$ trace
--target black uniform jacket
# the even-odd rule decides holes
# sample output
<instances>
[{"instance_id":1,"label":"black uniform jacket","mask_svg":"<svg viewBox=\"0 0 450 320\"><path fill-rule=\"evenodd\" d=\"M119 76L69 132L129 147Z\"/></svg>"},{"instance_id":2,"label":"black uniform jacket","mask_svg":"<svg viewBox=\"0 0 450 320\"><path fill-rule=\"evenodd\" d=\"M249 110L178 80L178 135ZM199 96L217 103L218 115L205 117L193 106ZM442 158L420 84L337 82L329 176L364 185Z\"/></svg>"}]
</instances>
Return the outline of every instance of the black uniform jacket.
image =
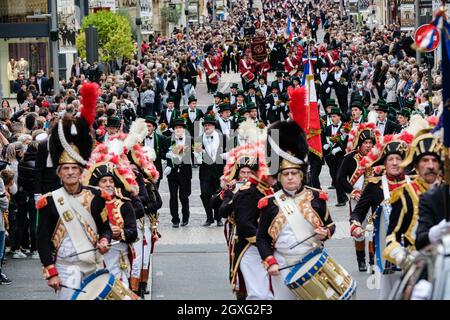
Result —
<instances>
[{"instance_id":1,"label":"black uniform jacket","mask_svg":"<svg viewBox=\"0 0 450 320\"><path fill-rule=\"evenodd\" d=\"M47 193L38 202L37 206L39 209L39 217L37 233L38 247L39 256L44 267L48 266L55 263L55 248L52 239L53 235L57 228L60 217L57 210L51 193ZM81 192L86 193L86 199L89 199L90 203L88 208L94 219L97 227L98 239L105 238L110 242L112 235L107 216L102 214L105 205L105 201L100 190L92 187L83 187Z\"/></svg>"},{"instance_id":2,"label":"black uniform jacket","mask_svg":"<svg viewBox=\"0 0 450 320\"><path fill-rule=\"evenodd\" d=\"M430 189L421 196L419 200L419 211L418 226L416 232L416 240L415 245L417 250L419 250L430 244L430 241L428 235L430 228L440 223L444 219L446 218L446 214L449 210L448 206L445 211L445 204L450 205L450 201L445 199L449 195L446 195L445 186L441 184L441 186Z\"/></svg>"},{"instance_id":3,"label":"black uniform jacket","mask_svg":"<svg viewBox=\"0 0 450 320\"><path fill-rule=\"evenodd\" d=\"M261 209L261 215L257 236L257 246L262 259L263 260L272 255L274 251L273 246L282 227L278 226L274 229L273 226L274 220L281 221L286 221L282 212L275 202L275 197L271 196L268 199L268 204ZM319 196L319 192L315 190L302 188L302 193L304 189L307 192L312 192L313 198L310 203L311 207L317 214L324 225L328 225L333 221L328 211L325 200L321 199ZM335 229L334 225L330 227L330 236L334 233Z\"/></svg>"}]
</instances>

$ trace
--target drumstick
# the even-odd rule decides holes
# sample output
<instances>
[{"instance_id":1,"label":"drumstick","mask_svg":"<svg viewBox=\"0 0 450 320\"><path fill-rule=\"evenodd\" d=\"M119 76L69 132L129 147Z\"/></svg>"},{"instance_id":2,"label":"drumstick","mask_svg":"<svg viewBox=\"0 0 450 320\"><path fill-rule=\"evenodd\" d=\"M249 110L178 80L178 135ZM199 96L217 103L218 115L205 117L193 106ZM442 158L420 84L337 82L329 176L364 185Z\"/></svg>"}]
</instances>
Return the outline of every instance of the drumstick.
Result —
<instances>
[{"instance_id":1,"label":"drumstick","mask_svg":"<svg viewBox=\"0 0 450 320\"><path fill-rule=\"evenodd\" d=\"M71 290L84 293L88 293L87 292L81 289L79 289L71 287L61 284L60 283L60 287L71 289Z\"/></svg>"},{"instance_id":2,"label":"drumstick","mask_svg":"<svg viewBox=\"0 0 450 320\"><path fill-rule=\"evenodd\" d=\"M79 253L75 253L68 256L66 257L68 258L72 257L86 253L98 250L100 248L92 248L94 249L90 249ZM115 245L121 242L119 241L114 241L109 244L108 243L108 247Z\"/></svg>"},{"instance_id":3,"label":"drumstick","mask_svg":"<svg viewBox=\"0 0 450 320\"><path fill-rule=\"evenodd\" d=\"M315 233L310 236L299 242L298 242L290 247L289 249L292 249L305 242L314 237L317 233ZM336 223L334 222L333 222L329 224L324 227L324 228L328 228L334 225Z\"/></svg>"}]
</instances>

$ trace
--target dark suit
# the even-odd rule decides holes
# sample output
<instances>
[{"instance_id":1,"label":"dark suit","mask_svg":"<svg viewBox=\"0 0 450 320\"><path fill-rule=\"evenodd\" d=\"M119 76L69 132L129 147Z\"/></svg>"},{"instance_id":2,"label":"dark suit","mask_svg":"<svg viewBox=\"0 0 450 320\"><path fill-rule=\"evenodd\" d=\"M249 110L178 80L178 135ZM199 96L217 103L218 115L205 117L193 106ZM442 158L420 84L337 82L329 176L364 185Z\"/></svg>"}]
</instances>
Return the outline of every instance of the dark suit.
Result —
<instances>
[{"instance_id":1,"label":"dark suit","mask_svg":"<svg viewBox=\"0 0 450 320\"><path fill-rule=\"evenodd\" d=\"M160 120L159 118L159 124L164 123L166 124L169 129L170 127L170 126L174 119L180 116L180 112L174 108L169 119L167 116L167 108L161 112ZM172 135L172 131L168 129L168 130L163 132L162 134L167 137L169 137Z\"/></svg>"},{"instance_id":2,"label":"dark suit","mask_svg":"<svg viewBox=\"0 0 450 320\"><path fill-rule=\"evenodd\" d=\"M198 121L200 121L204 116L204 115L203 111L197 108L196 107L195 112L196 116L194 122L192 122L189 116L190 114L190 108L186 108L182 110L182 115L185 114L187 114L188 115L186 119L186 124L191 137L194 137L195 126L195 122Z\"/></svg>"},{"instance_id":3,"label":"dark suit","mask_svg":"<svg viewBox=\"0 0 450 320\"><path fill-rule=\"evenodd\" d=\"M336 189L338 203L343 203L347 201L347 197L346 196L345 191L340 183L336 183L337 179L337 174L340 167L344 158L345 152L345 148L347 141L347 136L343 140L338 142L333 145L329 144L330 146L328 150L326 150L326 156L328 165L330 170L330 174L332 178L332 182ZM333 125L328 125L325 130L325 134L326 138L330 138L332 135L332 131ZM332 149L340 147L342 149L334 155L332 153ZM337 133L343 134L340 131L342 127L342 123L338 128Z\"/></svg>"},{"instance_id":4,"label":"dark suit","mask_svg":"<svg viewBox=\"0 0 450 320\"><path fill-rule=\"evenodd\" d=\"M333 80L330 74L327 72L326 76L323 81L320 73L316 74L315 76L315 80L317 96L320 100L322 103L322 105L325 109L326 104L326 100L330 98L331 94L331 90L332 84L329 82L333 83ZM330 88L329 92L327 92L328 87L329 88Z\"/></svg>"},{"instance_id":5,"label":"dark suit","mask_svg":"<svg viewBox=\"0 0 450 320\"><path fill-rule=\"evenodd\" d=\"M266 121L265 124L268 125L268 123L273 123L280 120L281 118L281 114L280 107L277 106L276 110L273 110L273 107L277 105L276 104L273 94L269 94L266 98L264 102L265 106L263 120L265 117ZM279 94L278 99L281 103L281 98Z\"/></svg>"},{"instance_id":6,"label":"dark suit","mask_svg":"<svg viewBox=\"0 0 450 320\"><path fill-rule=\"evenodd\" d=\"M430 190L421 195L419 199L419 211L418 226L416 232L416 238L415 245L418 251L430 244L429 235L429 230L434 226L440 223L446 216L448 208L443 207L445 203L449 204L448 196L446 193L446 189L445 185L441 185Z\"/></svg>"},{"instance_id":7,"label":"dark suit","mask_svg":"<svg viewBox=\"0 0 450 320\"><path fill-rule=\"evenodd\" d=\"M176 80L171 79L168 81L166 89L169 94L169 97L174 97L175 99L175 109L180 110L180 102L183 92L183 84L180 78L174 79ZM175 88L174 81L177 81L177 88Z\"/></svg>"},{"instance_id":8,"label":"dark suit","mask_svg":"<svg viewBox=\"0 0 450 320\"><path fill-rule=\"evenodd\" d=\"M166 160L166 155L168 147L169 139L166 137L155 132L152 138L156 140L154 142L150 142L149 137L146 137L143 142L144 147L145 146L153 146L154 149L156 154L156 158L154 162L154 164L157 170L160 174L160 178L156 184L158 188L161 180L163 177L162 163L162 159Z\"/></svg>"},{"instance_id":9,"label":"dark suit","mask_svg":"<svg viewBox=\"0 0 450 320\"><path fill-rule=\"evenodd\" d=\"M219 133L219 145L217 149L215 158L214 159L206 152L205 145L203 141L204 135L199 136L196 140L196 142L202 143L203 149L203 154L199 169L199 173L201 196L200 196L206 213L207 221L213 223L215 220L220 222L221 218L217 209L213 210L211 202L214 192L220 188L220 178L223 174L224 162L220 155L226 151L223 144L222 134Z\"/></svg>"},{"instance_id":10,"label":"dark suit","mask_svg":"<svg viewBox=\"0 0 450 320\"><path fill-rule=\"evenodd\" d=\"M382 135L390 135L395 133L399 133L401 130L401 126L398 124L388 119L386 119L386 123L384 127L384 132L381 132Z\"/></svg>"},{"instance_id":11,"label":"dark suit","mask_svg":"<svg viewBox=\"0 0 450 320\"><path fill-rule=\"evenodd\" d=\"M289 85L287 81L286 80L282 80L282 82L278 82L278 80L276 80L272 82L272 85L275 84L278 86L278 91L279 89L278 94L279 94L287 92L288 85ZM282 83L282 85L280 84Z\"/></svg>"},{"instance_id":12,"label":"dark suit","mask_svg":"<svg viewBox=\"0 0 450 320\"><path fill-rule=\"evenodd\" d=\"M43 94L47 95L49 93L49 89L51 89L48 85L48 78L44 77L41 77L41 84L39 87L38 80L37 78L36 81L36 90L39 92L41 88L42 95Z\"/></svg>"},{"instance_id":13,"label":"dark suit","mask_svg":"<svg viewBox=\"0 0 450 320\"><path fill-rule=\"evenodd\" d=\"M228 150L234 146L232 143L234 135L233 129L234 131L236 124L234 120L232 119L229 120L230 129L230 133L228 134L224 134L223 129L222 131L221 125L219 120L216 121L216 130L217 130L221 133L222 137L223 145L226 149L228 145Z\"/></svg>"},{"instance_id":14,"label":"dark suit","mask_svg":"<svg viewBox=\"0 0 450 320\"><path fill-rule=\"evenodd\" d=\"M189 207L189 197L191 193L192 166L191 159L191 152L192 142L191 138L186 135L185 142L185 150L183 158L181 160L177 159L171 159L167 158L167 166L173 169L167 177L168 181L170 196L170 211L172 218L172 223L178 223L180 222L178 210L178 197L182 205L182 222L188 222L190 214ZM170 142L171 146L175 145L176 141L172 138Z\"/></svg>"},{"instance_id":15,"label":"dark suit","mask_svg":"<svg viewBox=\"0 0 450 320\"><path fill-rule=\"evenodd\" d=\"M347 84L339 82L340 78L336 80L335 75L335 73L332 74L333 84L337 98L339 106L343 114L347 113L348 107L348 101L349 85L351 81L349 74L346 72L342 71L341 74L341 78L344 78L343 82L347 82Z\"/></svg>"}]
</instances>

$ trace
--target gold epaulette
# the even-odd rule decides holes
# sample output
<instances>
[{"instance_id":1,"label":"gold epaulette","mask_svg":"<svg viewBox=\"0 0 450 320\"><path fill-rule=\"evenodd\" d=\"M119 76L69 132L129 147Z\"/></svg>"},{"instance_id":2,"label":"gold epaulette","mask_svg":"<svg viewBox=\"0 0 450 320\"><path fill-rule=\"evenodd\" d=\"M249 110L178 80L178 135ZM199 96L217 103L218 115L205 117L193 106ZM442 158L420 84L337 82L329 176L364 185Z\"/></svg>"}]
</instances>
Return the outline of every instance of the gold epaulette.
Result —
<instances>
[{"instance_id":1,"label":"gold epaulette","mask_svg":"<svg viewBox=\"0 0 450 320\"><path fill-rule=\"evenodd\" d=\"M241 186L239 190L246 190L250 188L251 187L251 183L252 182L248 181L243 185Z\"/></svg>"},{"instance_id":2,"label":"gold epaulette","mask_svg":"<svg viewBox=\"0 0 450 320\"><path fill-rule=\"evenodd\" d=\"M258 201L258 206L257 204L258 209L262 209L266 207L268 205L268 201L270 197L271 198L275 196L272 194L273 195L269 195L262 198Z\"/></svg>"},{"instance_id":3,"label":"gold epaulette","mask_svg":"<svg viewBox=\"0 0 450 320\"><path fill-rule=\"evenodd\" d=\"M369 178L368 178L367 182L369 183L373 183L376 184L380 182L382 177L380 176L374 176Z\"/></svg>"},{"instance_id":4,"label":"gold epaulette","mask_svg":"<svg viewBox=\"0 0 450 320\"><path fill-rule=\"evenodd\" d=\"M305 188L315 191L320 192L324 191L323 190L311 187L312 186L305 185Z\"/></svg>"}]
</instances>

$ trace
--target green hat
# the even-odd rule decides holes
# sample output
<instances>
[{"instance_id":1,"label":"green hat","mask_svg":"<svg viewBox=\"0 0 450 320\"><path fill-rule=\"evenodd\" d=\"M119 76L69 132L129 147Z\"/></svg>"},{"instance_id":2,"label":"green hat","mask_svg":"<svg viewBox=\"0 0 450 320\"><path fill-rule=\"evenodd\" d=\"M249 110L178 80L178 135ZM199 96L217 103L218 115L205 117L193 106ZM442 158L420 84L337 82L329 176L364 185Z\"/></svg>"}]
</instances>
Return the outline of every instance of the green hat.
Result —
<instances>
[{"instance_id":1,"label":"green hat","mask_svg":"<svg viewBox=\"0 0 450 320\"><path fill-rule=\"evenodd\" d=\"M230 104L228 103L223 103L219 105L219 113L223 112L224 111L231 110Z\"/></svg>"},{"instance_id":2,"label":"green hat","mask_svg":"<svg viewBox=\"0 0 450 320\"><path fill-rule=\"evenodd\" d=\"M236 96L241 96L245 97L245 95L244 90L238 90Z\"/></svg>"},{"instance_id":3,"label":"green hat","mask_svg":"<svg viewBox=\"0 0 450 320\"><path fill-rule=\"evenodd\" d=\"M215 117L208 114L204 116L202 125L209 124L211 124L216 125L216 121Z\"/></svg>"},{"instance_id":4,"label":"green hat","mask_svg":"<svg viewBox=\"0 0 450 320\"><path fill-rule=\"evenodd\" d=\"M326 102L326 107L332 106L330 107L336 107L337 105L335 99L329 98L331 99L327 99Z\"/></svg>"},{"instance_id":5,"label":"green hat","mask_svg":"<svg viewBox=\"0 0 450 320\"><path fill-rule=\"evenodd\" d=\"M151 115L147 115L145 118L145 122L148 123L152 123L155 127L157 126L156 117L155 117Z\"/></svg>"},{"instance_id":6,"label":"green hat","mask_svg":"<svg viewBox=\"0 0 450 320\"><path fill-rule=\"evenodd\" d=\"M415 101L410 99L405 99L404 102L404 106L408 108L413 109L415 105Z\"/></svg>"},{"instance_id":7,"label":"green hat","mask_svg":"<svg viewBox=\"0 0 450 320\"><path fill-rule=\"evenodd\" d=\"M239 117L238 117L236 125L237 124L241 124L241 123L246 121L248 119L245 117L241 116Z\"/></svg>"},{"instance_id":8,"label":"green hat","mask_svg":"<svg viewBox=\"0 0 450 320\"><path fill-rule=\"evenodd\" d=\"M236 83L232 83L230 87L231 89L236 88L234 89L238 89L238 84Z\"/></svg>"},{"instance_id":9,"label":"green hat","mask_svg":"<svg viewBox=\"0 0 450 320\"><path fill-rule=\"evenodd\" d=\"M396 114L409 118L411 117L411 110L408 108L403 108Z\"/></svg>"},{"instance_id":10,"label":"green hat","mask_svg":"<svg viewBox=\"0 0 450 320\"><path fill-rule=\"evenodd\" d=\"M196 97L193 95L192 95L188 97L188 104L189 104L194 101L197 101Z\"/></svg>"},{"instance_id":11,"label":"green hat","mask_svg":"<svg viewBox=\"0 0 450 320\"><path fill-rule=\"evenodd\" d=\"M221 99L222 101L224 97L223 93L218 91L218 93L217 91L214 95L214 97L217 97Z\"/></svg>"},{"instance_id":12,"label":"green hat","mask_svg":"<svg viewBox=\"0 0 450 320\"><path fill-rule=\"evenodd\" d=\"M376 105L375 110L378 111L388 112L389 110L388 111L388 106L384 99L380 98L376 104L374 105Z\"/></svg>"},{"instance_id":13,"label":"green hat","mask_svg":"<svg viewBox=\"0 0 450 320\"><path fill-rule=\"evenodd\" d=\"M239 109L238 112L239 116L243 116L245 113L249 113L249 111L247 107L243 107Z\"/></svg>"},{"instance_id":14,"label":"green hat","mask_svg":"<svg viewBox=\"0 0 450 320\"><path fill-rule=\"evenodd\" d=\"M390 102L385 104L390 108L393 108L397 110L400 108L399 103L397 102Z\"/></svg>"},{"instance_id":15,"label":"green hat","mask_svg":"<svg viewBox=\"0 0 450 320\"><path fill-rule=\"evenodd\" d=\"M257 106L254 104L256 103L250 102L248 103L247 103L246 108L249 112L251 109L257 109Z\"/></svg>"},{"instance_id":16,"label":"green hat","mask_svg":"<svg viewBox=\"0 0 450 320\"><path fill-rule=\"evenodd\" d=\"M248 85L248 90L252 89L256 89L254 84L252 83Z\"/></svg>"},{"instance_id":17,"label":"green hat","mask_svg":"<svg viewBox=\"0 0 450 320\"><path fill-rule=\"evenodd\" d=\"M186 128L186 122L184 118L178 117L174 119L171 123L171 127L174 128L177 126L181 126L185 128Z\"/></svg>"},{"instance_id":18,"label":"green hat","mask_svg":"<svg viewBox=\"0 0 450 320\"><path fill-rule=\"evenodd\" d=\"M271 90L275 89L279 90L279 88L276 82L274 82L276 81L272 82L271 86Z\"/></svg>"},{"instance_id":19,"label":"green hat","mask_svg":"<svg viewBox=\"0 0 450 320\"><path fill-rule=\"evenodd\" d=\"M356 99L351 103L351 107L355 107L360 109L360 110L364 112L365 110L362 100Z\"/></svg>"},{"instance_id":20,"label":"green hat","mask_svg":"<svg viewBox=\"0 0 450 320\"><path fill-rule=\"evenodd\" d=\"M295 80L299 82L300 84L301 82L300 77L296 76L295 76L291 78L292 84L294 80L295 82Z\"/></svg>"},{"instance_id":21,"label":"green hat","mask_svg":"<svg viewBox=\"0 0 450 320\"><path fill-rule=\"evenodd\" d=\"M171 102L175 103L175 97L171 96L170 95L167 99L167 103Z\"/></svg>"},{"instance_id":22,"label":"green hat","mask_svg":"<svg viewBox=\"0 0 450 320\"><path fill-rule=\"evenodd\" d=\"M258 77L258 81L260 79L264 79L266 83L266 77L262 75L259 75Z\"/></svg>"},{"instance_id":23,"label":"green hat","mask_svg":"<svg viewBox=\"0 0 450 320\"><path fill-rule=\"evenodd\" d=\"M110 116L112 117L108 117L107 120L106 127L120 127L121 125L121 121L119 117L115 116Z\"/></svg>"},{"instance_id":24,"label":"green hat","mask_svg":"<svg viewBox=\"0 0 450 320\"><path fill-rule=\"evenodd\" d=\"M340 108L336 106L334 108L333 106L329 114L330 115L336 114L337 115L342 116L342 113Z\"/></svg>"},{"instance_id":25,"label":"green hat","mask_svg":"<svg viewBox=\"0 0 450 320\"><path fill-rule=\"evenodd\" d=\"M276 71L276 77L283 77L284 75L283 71Z\"/></svg>"}]
</instances>

